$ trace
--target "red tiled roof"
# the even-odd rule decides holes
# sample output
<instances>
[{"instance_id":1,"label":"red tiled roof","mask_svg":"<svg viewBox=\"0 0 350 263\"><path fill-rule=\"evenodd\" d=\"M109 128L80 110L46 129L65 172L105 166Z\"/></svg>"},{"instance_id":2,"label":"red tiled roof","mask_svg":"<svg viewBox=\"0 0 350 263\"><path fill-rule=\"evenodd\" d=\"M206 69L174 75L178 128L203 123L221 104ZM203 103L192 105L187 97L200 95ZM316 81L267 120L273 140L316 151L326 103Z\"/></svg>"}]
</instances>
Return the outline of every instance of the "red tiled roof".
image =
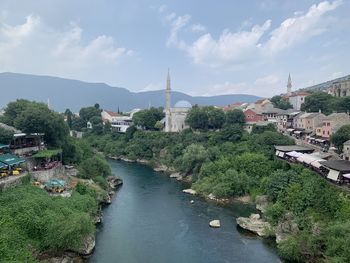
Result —
<instances>
[{"instance_id":1,"label":"red tiled roof","mask_svg":"<svg viewBox=\"0 0 350 263\"><path fill-rule=\"evenodd\" d=\"M297 92L290 95L289 96L289 97L302 96L306 96L311 95L309 93L305 92L301 91L303 92Z\"/></svg>"},{"instance_id":2,"label":"red tiled roof","mask_svg":"<svg viewBox=\"0 0 350 263\"><path fill-rule=\"evenodd\" d=\"M118 113L111 111L105 110L105 112L107 112L110 116L114 117L118 116Z\"/></svg>"}]
</instances>

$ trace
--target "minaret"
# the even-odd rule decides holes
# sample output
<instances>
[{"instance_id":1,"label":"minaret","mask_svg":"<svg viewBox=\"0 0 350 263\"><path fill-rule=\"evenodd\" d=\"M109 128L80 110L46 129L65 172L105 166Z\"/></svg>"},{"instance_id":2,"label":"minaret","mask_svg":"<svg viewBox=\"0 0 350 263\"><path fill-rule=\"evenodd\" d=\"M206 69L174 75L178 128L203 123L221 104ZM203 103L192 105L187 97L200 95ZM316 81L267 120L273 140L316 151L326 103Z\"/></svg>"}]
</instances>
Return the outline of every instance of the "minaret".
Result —
<instances>
[{"instance_id":1,"label":"minaret","mask_svg":"<svg viewBox=\"0 0 350 263\"><path fill-rule=\"evenodd\" d=\"M171 88L170 73L168 68L167 80L166 89L166 102L165 113L166 117L165 122L165 132L170 132L171 130L171 114L170 110L171 106Z\"/></svg>"},{"instance_id":2,"label":"minaret","mask_svg":"<svg viewBox=\"0 0 350 263\"><path fill-rule=\"evenodd\" d=\"M291 88L292 90L292 83L290 73L289 74L287 85L287 95L291 95L292 91Z\"/></svg>"}]
</instances>

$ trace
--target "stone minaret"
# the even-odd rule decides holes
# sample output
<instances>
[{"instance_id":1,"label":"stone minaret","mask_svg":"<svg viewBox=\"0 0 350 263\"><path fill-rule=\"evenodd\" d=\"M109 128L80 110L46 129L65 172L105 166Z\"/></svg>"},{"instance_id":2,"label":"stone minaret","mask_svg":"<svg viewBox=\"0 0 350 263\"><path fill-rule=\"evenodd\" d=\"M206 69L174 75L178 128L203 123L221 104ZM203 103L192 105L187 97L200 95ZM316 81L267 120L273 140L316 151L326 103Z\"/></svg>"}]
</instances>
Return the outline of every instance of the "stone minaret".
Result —
<instances>
[{"instance_id":1,"label":"stone minaret","mask_svg":"<svg viewBox=\"0 0 350 263\"><path fill-rule=\"evenodd\" d=\"M165 132L170 132L171 130L171 110L170 112L171 104L171 85L169 69L168 70L167 78L166 93L166 97L165 118Z\"/></svg>"},{"instance_id":2,"label":"stone minaret","mask_svg":"<svg viewBox=\"0 0 350 263\"><path fill-rule=\"evenodd\" d=\"M292 90L292 83L290 73L289 74L287 85L287 95L291 95L292 91L291 88Z\"/></svg>"}]
</instances>

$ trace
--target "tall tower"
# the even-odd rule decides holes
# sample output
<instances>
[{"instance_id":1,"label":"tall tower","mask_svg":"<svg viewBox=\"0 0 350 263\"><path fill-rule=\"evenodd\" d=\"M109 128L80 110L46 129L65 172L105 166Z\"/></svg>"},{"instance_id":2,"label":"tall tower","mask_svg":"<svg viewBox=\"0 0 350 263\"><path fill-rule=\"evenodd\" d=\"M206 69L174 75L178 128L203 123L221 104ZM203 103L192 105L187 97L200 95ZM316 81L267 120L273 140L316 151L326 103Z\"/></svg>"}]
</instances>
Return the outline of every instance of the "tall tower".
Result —
<instances>
[{"instance_id":1,"label":"tall tower","mask_svg":"<svg viewBox=\"0 0 350 263\"><path fill-rule=\"evenodd\" d=\"M165 116L166 114L165 123L165 132L170 132L171 130L171 110L170 112L171 104L171 86L170 73L168 68L167 80L166 89L166 99Z\"/></svg>"},{"instance_id":2,"label":"tall tower","mask_svg":"<svg viewBox=\"0 0 350 263\"><path fill-rule=\"evenodd\" d=\"M287 85L287 95L291 95L292 91L291 88L292 90L292 83L290 73L289 74Z\"/></svg>"}]
</instances>

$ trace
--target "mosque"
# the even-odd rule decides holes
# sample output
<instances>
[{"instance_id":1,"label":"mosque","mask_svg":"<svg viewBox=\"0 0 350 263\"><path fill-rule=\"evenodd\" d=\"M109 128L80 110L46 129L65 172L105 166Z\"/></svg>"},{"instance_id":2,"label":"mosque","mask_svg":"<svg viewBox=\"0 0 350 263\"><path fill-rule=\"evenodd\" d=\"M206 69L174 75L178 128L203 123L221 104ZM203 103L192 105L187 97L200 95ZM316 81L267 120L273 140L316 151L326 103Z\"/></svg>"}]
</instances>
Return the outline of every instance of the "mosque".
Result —
<instances>
[{"instance_id":1,"label":"mosque","mask_svg":"<svg viewBox=\"0 0 350 263\"><path fill-rule=\"evenodd\" d=\"M166 92L166 96L165 119L165 127L164 131L167 132L179 132L189 127L185 122L186 117L189 111L192 107L191 103L187 101L183 100L178 101L174 106L175 107L171 107L171 87L170 74L168 69L167 81Z\"/></svg>"}]
</instances>

